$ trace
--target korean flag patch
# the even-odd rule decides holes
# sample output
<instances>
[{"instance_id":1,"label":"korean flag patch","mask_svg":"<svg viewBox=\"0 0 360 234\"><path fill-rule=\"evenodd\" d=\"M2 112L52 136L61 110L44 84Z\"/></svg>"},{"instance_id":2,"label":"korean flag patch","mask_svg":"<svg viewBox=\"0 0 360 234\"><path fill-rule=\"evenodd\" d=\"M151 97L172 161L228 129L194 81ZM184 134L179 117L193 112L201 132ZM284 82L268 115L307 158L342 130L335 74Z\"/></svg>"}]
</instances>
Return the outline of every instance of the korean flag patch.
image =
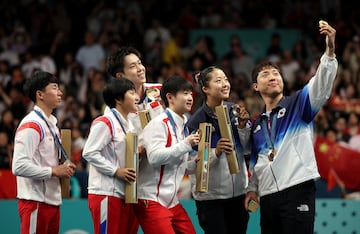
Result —
<instances>
[{"instance_id":1,"label":"korean flag patch","mask_svg":"<svg viewBox=\"0 0 360 234\"><path fill-rule=\"evenodd\" d=\"M286 112L286 110L287 109L283 108L281 109L280 109L278 113L277 118L280 118L284 116Z\"/></svg>"}]
</instances>

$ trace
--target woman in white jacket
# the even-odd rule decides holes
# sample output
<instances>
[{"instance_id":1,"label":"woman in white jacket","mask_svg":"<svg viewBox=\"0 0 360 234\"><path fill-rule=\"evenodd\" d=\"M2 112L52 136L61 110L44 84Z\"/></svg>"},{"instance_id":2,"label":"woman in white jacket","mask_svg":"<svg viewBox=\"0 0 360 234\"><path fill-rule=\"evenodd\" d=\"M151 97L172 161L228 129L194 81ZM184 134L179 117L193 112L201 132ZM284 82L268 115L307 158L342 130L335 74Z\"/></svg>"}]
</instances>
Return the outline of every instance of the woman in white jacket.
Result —
<instances>
[{"instance_id":1,"label":"woman in white jacket","mask_svg":"<svg viewBox=\"0 0 360 234\"><path fill-rule=\"evenodd\" d=\"M141 159L139 178L139 202L136 209L136 213L140 224L145 234L160 234L181 233L194 234L195 230L191 220L177 198L177 194L182 180L187 168L189 154L192 150L192 146L198 145L199 139L199 134L190 134L185 126L187 118L184 114L190 111L193 105L192 88L192 84L188 81L181 77L169 77L163 84L160 94L166 108L165 112L152 119L144 129L141 136L143 140L147 155L146 157Z\"/></svg>"},{"instance_id":2,"label":"woman in white jacket","mask_svg":"<svg viewBox=\"0 0 360 234\"><path fill-rule=\"evenodd\" d=\"M135 91L135 86L130 80L112 78L104 89L103 94L105 103L111 110L93 121L88 138L83 149L83 157L90 163L89 173L88 198L89 208L92 216L95 234L104 233L112 233L133 234L137 233L138 224L134 220L133 208L131 204L125 204L125 183L135 181L136 177L136 173L134 168L125 168L126 147L125 136L127 132L134 132L134 127L127 117L129 113L137 111L137 104L139 98Z\"/></svg>"}]
</instances>

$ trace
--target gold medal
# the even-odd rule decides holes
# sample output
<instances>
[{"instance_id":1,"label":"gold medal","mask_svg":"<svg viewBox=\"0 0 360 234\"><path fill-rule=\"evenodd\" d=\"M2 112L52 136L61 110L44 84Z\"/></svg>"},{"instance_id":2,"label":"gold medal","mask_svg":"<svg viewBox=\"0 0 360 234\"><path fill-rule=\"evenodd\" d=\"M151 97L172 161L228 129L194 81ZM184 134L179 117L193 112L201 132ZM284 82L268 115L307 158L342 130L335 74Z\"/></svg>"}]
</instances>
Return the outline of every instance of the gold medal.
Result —
<instances>
[{"instance_id":1,"label":"gold medal","mask_svg":"<svg viewBox=\"0 0 360 234\"><path fill-rule=\"evenodd\" d=\"M150 88L146 90L146 96L151 100L157 100L159 98L160 94L160 93L159 89L155 88Z\"/></svg>"},{"instance_id":2,"label":"gold medal","mask_svg":"<svg viewBox=\"0 0 360 234\"><path fill-rule=\"evenodd\" d=\"M273 161L274 158L276 154L276 150L275 149L271 149L268 154L268 157L269 161Z\"/></svg>"}]
</instances>

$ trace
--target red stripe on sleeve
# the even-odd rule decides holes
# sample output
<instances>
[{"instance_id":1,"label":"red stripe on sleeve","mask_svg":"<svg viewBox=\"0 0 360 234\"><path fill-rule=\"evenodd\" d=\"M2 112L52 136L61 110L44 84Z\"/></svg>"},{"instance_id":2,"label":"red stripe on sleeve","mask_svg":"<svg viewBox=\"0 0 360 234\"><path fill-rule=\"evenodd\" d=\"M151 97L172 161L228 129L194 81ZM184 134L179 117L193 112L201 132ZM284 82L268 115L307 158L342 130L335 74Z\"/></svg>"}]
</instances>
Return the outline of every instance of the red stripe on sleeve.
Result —
<instances>
[{"instance_id":1,"label":"red stripe on sleeve","mask_svg":"<svg viewBox=\"0 0 360 234\"><path fill-rule=\"evenodd\" d=\"M19 127L16 132L17 133L23 130L28 129L30 128L35 130L37 133L38 131L38 133L40 137L40 141L41 141L43 136L42 137L41 131L41 127L38 123L34 122L27 122L25 123L20 126Z\"/></svg>"},{"instance_id":2,"label":"red stripe on sleeve","mask_svg":"<svg viewBox=\"0 0 360 234\"><path fill-rule=\"evenodd\" d=\"M108 127L110 131L112 137L114 135L113 132L113 130L111 122L112 121L108 120L110 119L104 116L101 116L97 118L93 121L93 124L96 124L97 122L101 122L105 123Z\"/></svg>"}]
</instances>

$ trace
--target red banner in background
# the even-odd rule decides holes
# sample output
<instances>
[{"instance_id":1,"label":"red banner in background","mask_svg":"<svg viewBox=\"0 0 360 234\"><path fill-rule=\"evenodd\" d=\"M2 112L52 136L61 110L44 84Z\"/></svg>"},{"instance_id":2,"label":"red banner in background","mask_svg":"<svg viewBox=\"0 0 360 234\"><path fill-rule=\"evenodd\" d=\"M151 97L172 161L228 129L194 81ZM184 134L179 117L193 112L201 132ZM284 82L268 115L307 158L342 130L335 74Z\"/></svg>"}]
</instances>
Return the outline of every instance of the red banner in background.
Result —
<instances>
[{"instance_id":1,"label":"red banner in background","mask_svg":"<svg viewBox=\"0 0 360 234\"><path fill-rule=\"evenodd\" d=\"M16 176L13 175L11 169L0 169L0 199L15 199L16 197L16 189L17 191L16 184Z\"/></svg>"},{"instance_id":2,"label":"red banner in background","mask_svg":"<svg viewBox=\"0 0 360 234\"><path fill-rule=\"evenodd\" d=\"M316 139L314 148L319 171L322 178L328 181L331 185L330 187L334 186L334 181L332 177L335 174L331 173L332 169L336 174L337 180L342 182L346 188L351 190L360 191L360 177L359 173L360 169L360 152L356 151L334 142L329 141L325 138L321 137L317 137Z\"/></svg>"},{"instance_id":3,"label":"red banner in background","mask_svg":"<svg viewBox=\"0 0 360 234\"><path fill-rule=\"evenodd\" d=\"M360 114L360 99L358 98L349 99L345 99L338 95L332 95L329 101L331 108L337 111L341 111L346 112L348 113L353 112Z\"/></svg>"}]
</instances>

